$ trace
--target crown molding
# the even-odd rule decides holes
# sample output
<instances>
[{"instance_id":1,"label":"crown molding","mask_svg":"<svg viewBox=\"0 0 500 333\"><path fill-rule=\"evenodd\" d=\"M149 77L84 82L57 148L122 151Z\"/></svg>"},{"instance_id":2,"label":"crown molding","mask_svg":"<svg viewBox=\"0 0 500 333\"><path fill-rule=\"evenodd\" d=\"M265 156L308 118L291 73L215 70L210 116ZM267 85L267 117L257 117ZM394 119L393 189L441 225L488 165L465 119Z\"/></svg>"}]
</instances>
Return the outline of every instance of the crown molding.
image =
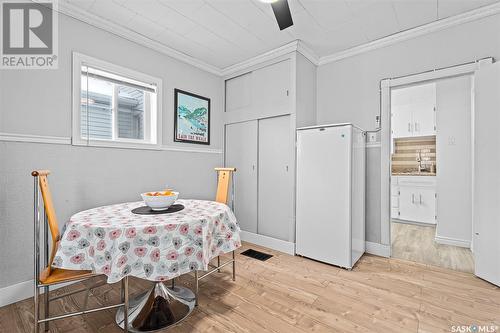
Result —
<instances>
[{"instance_id":1,"label":"crown molding","mask_svg":"<svg viewBox=\"0 0 500 333\"><path fill-rule=\"evenodd\" d=\"M469 22L490 16L500 13L500 3L496 3L491 5L486 6L453 16L433 22L398 33L364 44L339 52L326 56L320 57L318 66L344 59L353 56L388 46L424 35L435 32Z\"/></svg>"},{"instance_id":2,"label":"crown molding","mask_svg":"<svg viewBox=\"0 0 500 333\"><path fill-rule=\"evenodd\" d=\"M223 77L228 77L238 73L251 67L265 62L284 55L293 52L297 50L299 41L297 40L291 42L256 56L246 60L230 66L226 67L220 72Z\"/></svg>"},{"instance_id":3,"label":"crown molding","mask_svg":"<svg viewBox=\"0 0 500 333\"><path fill-rule=\"evenodd\" d=\"M297 46L297 52L301 53L304 57L305 57L312 63L316 66L318 66L320 61L320 57L310 48L303 42L299 40Z\"/></svg>"},{"instance_id":4,"label":"crown molding","mask_svg":"<svg viewBox=\"0 0 500 333\"><path fill-rule=\"evenodd\" d=\"M128 29L118 24L111 22L69 3L60 1L57 10L58 12L86 23L95 27L99 28L123 38L162 53L175 59L216 75L221 75L221 70L217 67L167 46L161 43L157 42L138 33Z\"/></svg>"},{"instance_id":5,"label":"crown molding","mask_svg":"<svg viewBox=\"0 0 500 333\"><path fill-rule=\"evenodd\" d=\"M221 72L222 76L227 78L247 69L253 66L261 64L265 62L279 57L293 52L298 52L300 53L315 65L317 66L319 62L319 58L305 43L300 40L296 40L289 43L256 56L241 62L224 68Z\"/></svg>"}]
</instances>

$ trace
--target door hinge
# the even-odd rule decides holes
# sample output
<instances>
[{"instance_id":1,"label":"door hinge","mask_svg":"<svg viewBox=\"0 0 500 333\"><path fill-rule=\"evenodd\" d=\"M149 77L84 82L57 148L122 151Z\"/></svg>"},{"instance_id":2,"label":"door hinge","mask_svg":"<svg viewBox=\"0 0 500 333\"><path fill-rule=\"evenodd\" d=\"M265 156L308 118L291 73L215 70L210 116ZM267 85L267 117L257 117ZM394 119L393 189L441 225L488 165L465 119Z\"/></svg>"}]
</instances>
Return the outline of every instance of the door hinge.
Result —
<instances>
[{"instance_id":1,"label":"door hinge","mask_svg":"<svg viewBox=\"0 0 500 333\"><path fill-rule=\"evenodd\" d=\"M398 216L400 216L400 212L398 210Z\"/></svg>"},{"instance_id":2,"label":"door hinge","mask_svg":"<svg viewBox=\"0 0 500 333\"><path fill-rule=\"evenodd\" d=\"M286 90L286 95L289 96L289 90Z\"/></svg>"}]
</instances>

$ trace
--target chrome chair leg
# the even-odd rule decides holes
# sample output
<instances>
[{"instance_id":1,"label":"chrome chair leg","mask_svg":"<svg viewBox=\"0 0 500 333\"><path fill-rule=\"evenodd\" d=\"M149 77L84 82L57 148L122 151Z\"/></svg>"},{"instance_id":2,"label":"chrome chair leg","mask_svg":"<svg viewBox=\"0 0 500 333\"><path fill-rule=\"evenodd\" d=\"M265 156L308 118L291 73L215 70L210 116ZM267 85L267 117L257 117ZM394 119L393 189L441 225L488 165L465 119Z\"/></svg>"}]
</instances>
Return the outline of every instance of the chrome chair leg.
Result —
<instances>
[{"instance_id":1,"label":"chrome chair leg","mask_svg":"<svg viewBox=\"0 0 500 333\"><path fill-rule=\"evenodd\" d=\"M175 278L172 278L171 283L171 288L174 289L175 285Z\"/></svg>"},{"instance_id":2,"label":"chrome chair leg","mask_svg":"<svg viewBox=\"0 0 500 333\"><path fill-rule=\"evenodd\" d=\"M235 251L232 251L232 261L233 259L232 266L232 280L235 281L236 279L236 264L235 255Z\"/></svg>"},{"instance_id":3,"label":"chrome chair leg","mask_svg":"<svg viewBox=\"0 0 500 333\"><path fill-rule=\"evenodd\" d=\"M35 281L34 294L34 333L39 333L39 290L37 285Z\"/></svg>"},{"instance_id":4,"label":"chrome chair leg","mask_svg":"<svg viewBox=\"0 0 500 333\"><path fill-rule=\"evenodd\" d=\"M196 270L194 271L195 283L195 296L196 300L195 302L195 306L198 306L199 292L199 284L198 271Z\"/></svg>"},{"instance_id":5,"label":"chrome chair leg","mask_svg":"<svg viewBox=\"0 0 500 333\"><path fill-rule=\"evenodd\" d=\"M124 310L124 332L127 333L129 324L128 318L129 306L129 300L128 281L128 276L127 276L123 278L122 283L123 296L123 300L124 306L123 304Z\"/></svg>"},{"instance_id":6,"label":"chrome chair leg","mask_svg":"<svg viewBox=\"0 0 500 333\"><path fill-rule=\"evenodd\" d=\"M49 293L50 291L49 286L45 286L44 288L43 286L44 292L44 319L48 318L49 316L50 311L49 310ZM49 322L45 322L44 325L44 331L48 331L49 329Z\"/></svg>"}]
</instances>

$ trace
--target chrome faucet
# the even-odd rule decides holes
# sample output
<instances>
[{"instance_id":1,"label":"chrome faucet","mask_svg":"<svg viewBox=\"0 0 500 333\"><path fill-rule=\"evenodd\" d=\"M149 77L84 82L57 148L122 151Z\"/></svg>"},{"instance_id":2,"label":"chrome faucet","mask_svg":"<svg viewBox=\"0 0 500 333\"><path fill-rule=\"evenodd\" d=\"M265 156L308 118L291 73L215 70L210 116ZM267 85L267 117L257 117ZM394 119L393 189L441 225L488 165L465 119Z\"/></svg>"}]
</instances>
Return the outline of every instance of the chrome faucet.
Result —
<instances>
[{"instance_id":1,"label":"chrome faucet","mask_svg":"<svg viewBox=\"0 0 500 333\"><path fill-rule=\"evenodd\" d=\"M416 161L418 162L418 172L422 172L423 171L422 162L423 158L422 160L422 154L421 150L418 150L417 153Z\"/></svg>"}]
</instances>

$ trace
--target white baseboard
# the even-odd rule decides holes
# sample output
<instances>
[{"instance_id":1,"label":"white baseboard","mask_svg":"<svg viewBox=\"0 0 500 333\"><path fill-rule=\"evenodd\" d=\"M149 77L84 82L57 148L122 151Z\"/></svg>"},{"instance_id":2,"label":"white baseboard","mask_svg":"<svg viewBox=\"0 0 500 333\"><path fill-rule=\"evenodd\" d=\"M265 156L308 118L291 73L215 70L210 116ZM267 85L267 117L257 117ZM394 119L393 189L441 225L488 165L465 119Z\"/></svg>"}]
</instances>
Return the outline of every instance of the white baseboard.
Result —
<instances>
[{"instance_id":1,"label":"white baseboard","mask_svg":"<svg viewBox=\"0 0 500 333\"><path fill-rule=\"evenodd\" d=\"M281 240L270 237L249 232L245 231L241 231L241 239L248 242L282 252L292 255L295 255L295 243Z\"/></svg>"},{"instance_id":2,"label":"white baseboard","mask_svg":"<svg viewBox=\"0 0 500 333\"><path fill-rule=\"evenodd\" d=\"M471 246L471 242L466 240L452 238L441 236L436 235L435 238L435 242L439 244L456 246L459 247L470 248Z\"/></svg>"},{"instance_id":3,"label":"white baseboard","mask_svg":"<svg viewBox=\"0 0 500 333\"><path fill-rule=\"evenodd\" d=\"M391 246L378 243L370 242L366 241L365 244L365 249L366 253L384 257L389 258L391 254Z\"/></svg>"},{"instance_id":4,"label":"white baseboard","mask_svg":"<svg viewBox=\"0 0 500 333\"><path fill-rule=\"evenodd\" d=\"M1 307L23 300L27 298L33 297L34 291L34 284L33 280L29 280L8 286L0 289L0 307ZM59 284L50 288L51 291L57 289L70 285L77 282L68 282ZM39 293L43 294L43 289L41 288Z\"/></svg>"},{"instance_id":5,"label":"white baseboard","mask_svg":"<svg viewBox=\"0 0 500 333\"><path fill-rule=\"evenodd\" d=\"M0 307L11 304L16 302L33 296L33 280L23 282L19 283L2 288L0 288Z\"/></svg>"}]
</instances>

